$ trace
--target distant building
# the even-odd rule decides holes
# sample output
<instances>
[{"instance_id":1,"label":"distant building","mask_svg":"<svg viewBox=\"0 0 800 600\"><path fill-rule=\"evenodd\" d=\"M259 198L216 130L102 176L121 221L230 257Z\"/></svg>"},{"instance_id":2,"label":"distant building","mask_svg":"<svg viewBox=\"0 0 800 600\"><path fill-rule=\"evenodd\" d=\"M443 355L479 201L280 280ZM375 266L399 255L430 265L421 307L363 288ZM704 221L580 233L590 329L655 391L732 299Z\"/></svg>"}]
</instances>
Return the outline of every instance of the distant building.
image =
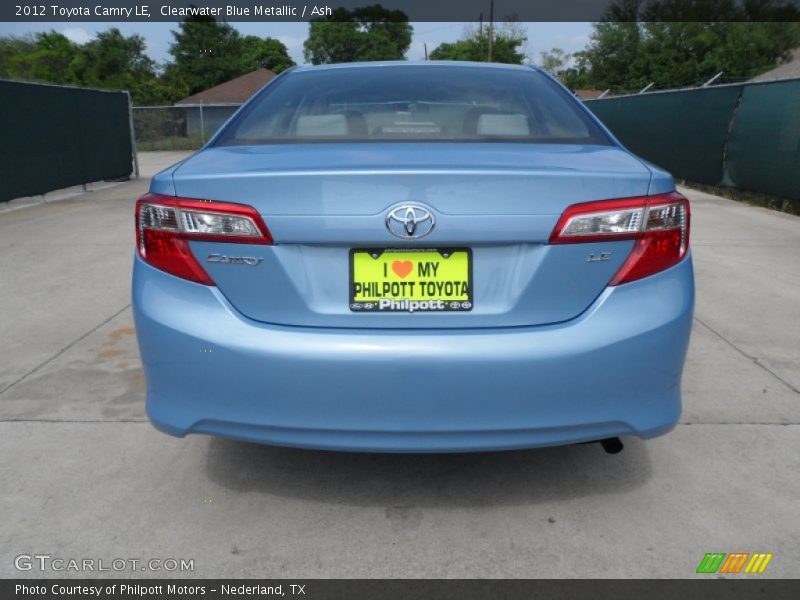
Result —
<instances>
[{"instance_id":1,"label":"distant building","mask_svg":"<svg viewBox=\"0 0 800 600\"><path fill-rule=\"evenodd\" d=\"M207 140L238 108L242 104L277 75L269 69L261 68L182 99L173 105L186 108L186 121L187 137L203 137ZM202 105L202 122L199 106Z\"/></svg>"},{"instance_id":2,"label":"distant building","mask_svg":"<svg viewBox=\"0 0 800 600\"><path fill-rule=\"evenodd\" d=\"M605 90L587 89L577 89L573 91L577 97L583 101L588 100L593 100L598 98L603 94Z\"/></svg>"},{"instance_id":3,"label":"distant building","mask_svg":"<svg viewBox=\"0 0 800 600\"><path fill-rule=\"evenodd\" d=\"M788 62L782 64L771 70L761 74L749 80L753 82L761 82L779 79L794 78L800 78L800 48L794 49Z\"/></svg>"}]
</instances>

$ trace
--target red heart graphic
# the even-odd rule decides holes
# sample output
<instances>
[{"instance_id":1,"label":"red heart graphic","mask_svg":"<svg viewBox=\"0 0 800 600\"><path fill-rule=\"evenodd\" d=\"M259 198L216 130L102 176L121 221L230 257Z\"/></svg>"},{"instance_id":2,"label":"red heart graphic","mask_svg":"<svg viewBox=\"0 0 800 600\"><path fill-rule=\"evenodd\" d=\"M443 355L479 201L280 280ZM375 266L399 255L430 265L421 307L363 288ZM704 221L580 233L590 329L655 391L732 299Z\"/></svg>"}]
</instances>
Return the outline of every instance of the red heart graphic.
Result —
<instances>
[{"instance_id":1,"label":"red heart graphic","mask_svg":"<svg viewBox=\"0 0 800 600\"><path fill-rule=\"evenodd\" d=\"M413 266L412 261L407 260L405 261L394 261L392 264L392 269L400 278L404 278L411 273Z\"/></svg>"}]
</instances>

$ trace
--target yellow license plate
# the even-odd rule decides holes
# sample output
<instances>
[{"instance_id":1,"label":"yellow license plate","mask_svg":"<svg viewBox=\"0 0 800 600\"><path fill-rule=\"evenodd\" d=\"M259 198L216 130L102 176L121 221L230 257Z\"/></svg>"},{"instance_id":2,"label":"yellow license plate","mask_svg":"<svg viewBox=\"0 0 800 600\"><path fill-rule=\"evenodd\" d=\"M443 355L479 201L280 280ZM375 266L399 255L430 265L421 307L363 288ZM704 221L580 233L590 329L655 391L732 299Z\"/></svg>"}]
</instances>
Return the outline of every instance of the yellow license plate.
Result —
<instances>
[{"instance_id":1,"label":"yellow license plate","mask_svg":"<svg viewBox=\"0 0 800 600\"><path fill-rule=\"evenodd\" d=\"M351 249L350 254L350 310L356 312L411 312L469 311L473 308L472 291L472 254L470 248L438 248L434 249Z\"/></svg>"}]
</instances>

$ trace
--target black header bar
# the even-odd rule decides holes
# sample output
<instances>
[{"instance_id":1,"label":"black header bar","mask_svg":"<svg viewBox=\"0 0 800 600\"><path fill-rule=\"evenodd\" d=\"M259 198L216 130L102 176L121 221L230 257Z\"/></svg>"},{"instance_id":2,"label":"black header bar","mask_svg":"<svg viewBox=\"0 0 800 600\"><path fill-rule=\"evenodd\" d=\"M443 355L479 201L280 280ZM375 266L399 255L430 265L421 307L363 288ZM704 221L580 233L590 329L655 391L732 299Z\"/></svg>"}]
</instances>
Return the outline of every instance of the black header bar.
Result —
<instances>
[{"instance_id":1,"label":"black header bar","mask_svg":"<svg viewBox=\"0 0 800 600\"><path fill-rule=\"evenodd\" d=\"M490 0L337 0L314 2L306 0L279 0L273 3L254 0L133 0L3 0L0 4L0 21L15 22L178 22L191 15L210 16L220 21L235 22L253 21L258 22L301 22L333 16L338 7L349 9L378 4L388 9L403 11L410 21L435 22L476 22L483 16L484 21L488 20ZM755 2L720 0L494 0L494 17L497 22L512 20L527 22L593 22L602 20L627 21L800 21L800 0L759 0Z\"/></svg>"},{"instance_id":2,"label":"black header bar","mask_svg":"<svg viewBox=\"0 0 800 600\"><path fill-rule=\"evenodd\" d=\"M122 580L118 579L0 580L0 598L8 600L185 600L192 598L219 600L234 598L266 599L279 598L298 600L470 600L474 599L487 600L553 600L563 598L575 600L633 599L660 600L682 598L725 599L794 600L800 596L800 580L773 580L744 575L729 579L651 580L320 580L181 580L176 579Z\"/></svg>"}]
</instances>

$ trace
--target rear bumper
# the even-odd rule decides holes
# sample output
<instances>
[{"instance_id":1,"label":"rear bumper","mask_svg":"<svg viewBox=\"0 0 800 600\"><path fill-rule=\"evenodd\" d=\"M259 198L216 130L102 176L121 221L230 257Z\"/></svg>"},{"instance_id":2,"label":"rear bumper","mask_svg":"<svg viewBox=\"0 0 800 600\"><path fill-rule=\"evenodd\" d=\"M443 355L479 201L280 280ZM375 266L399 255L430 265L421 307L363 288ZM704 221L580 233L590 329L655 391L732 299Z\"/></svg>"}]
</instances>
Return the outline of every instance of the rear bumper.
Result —
<instances>
[{"instance_id":1,"label":"rear bumper","mask_svg":"<svg viewBox=\"0 0 800 600\"><path fill-rule=\"evenodd\" d=\"M629 434L648 439L671 430L680 416L680 382L690 332L694 298L691 258L655 276L604 291L587 311L572 321L548 326L458 330L405 330L329 329L275 326L250 321L239 314L216 288L194 284L152 269L137 257L134 269L133 302L138 339L148 384L147 413L156 428L173 435L203 433L269 444L337 450L423 452L499 450L573 443Z\"/></svg>"}]
</instances>

